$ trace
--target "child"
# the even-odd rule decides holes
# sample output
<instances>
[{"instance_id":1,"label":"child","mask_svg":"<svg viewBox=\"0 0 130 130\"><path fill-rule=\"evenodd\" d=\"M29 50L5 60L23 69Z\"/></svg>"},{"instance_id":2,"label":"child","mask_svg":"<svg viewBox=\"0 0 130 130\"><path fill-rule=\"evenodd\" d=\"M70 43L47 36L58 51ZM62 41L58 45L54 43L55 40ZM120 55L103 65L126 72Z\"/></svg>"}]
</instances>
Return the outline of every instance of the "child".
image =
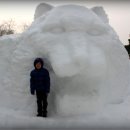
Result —
<instances>
[{"instance_id":1,"label":"child","mask_svg":"<svg viewBox=\"0 0 130 130\"><path fill-rule=\"evenodd\" d=\"M44 64L44 60L43 62L42 58L36 58L34 62L34 65L35 69L31 71L30 76L31 76L30 81L30 91L32 95L34 95L36 91L37 103L37 112L38 112L37 116L43 117L47 117L47 108L48 104L47 99L48 94L50 91L50 78L49 73L47 69L43 68Z\"/></svg>"}]
</instances>

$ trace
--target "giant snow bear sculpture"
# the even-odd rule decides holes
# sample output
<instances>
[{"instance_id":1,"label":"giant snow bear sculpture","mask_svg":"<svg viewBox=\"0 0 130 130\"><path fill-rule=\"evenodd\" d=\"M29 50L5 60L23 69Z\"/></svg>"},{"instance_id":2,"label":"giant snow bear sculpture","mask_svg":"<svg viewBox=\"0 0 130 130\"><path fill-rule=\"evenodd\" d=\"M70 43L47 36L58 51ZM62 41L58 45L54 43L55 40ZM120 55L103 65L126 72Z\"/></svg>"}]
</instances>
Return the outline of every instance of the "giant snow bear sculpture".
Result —
<instances>
[{"instance_id":1,"label":"giant snow bear sculpture","mask_svg":"<svg viewBox=\"0 0 130 130\"><path fill-rule=\"evenodd\" d=\"M37 57L42 57L45 61L45 66L49 69L51 76L51 91L50 95L49 102L50 111L56 110L58 114L69 115L85 114L89 113L94 112L105 103L121 103L124 99L127 93L130 83L129 61L127 53L115 32L110 26L108 20L107 16L104 11L102 7L96 7L89 10L87 7L75 5L65 5L57 7L53 7L45 4L41 4L36 10L35 16L35 20L27 31L22 34L19 38L19 42L10 54L12 59L9 59L8 70L5 77L2 79L2 83L5 87L4 91L9 91L10 95L8 100L13 101L16 93L25 99L29 99L25 102L20 102L20 104L24 104L24 110L29 107L27 101L31 101L31 99L28 95L29 89L29 74L33 66L33 60ZM16 108L21 109L19 102ZM15 99L18 102L19 101Z\"/></svg>"}]
</instances>

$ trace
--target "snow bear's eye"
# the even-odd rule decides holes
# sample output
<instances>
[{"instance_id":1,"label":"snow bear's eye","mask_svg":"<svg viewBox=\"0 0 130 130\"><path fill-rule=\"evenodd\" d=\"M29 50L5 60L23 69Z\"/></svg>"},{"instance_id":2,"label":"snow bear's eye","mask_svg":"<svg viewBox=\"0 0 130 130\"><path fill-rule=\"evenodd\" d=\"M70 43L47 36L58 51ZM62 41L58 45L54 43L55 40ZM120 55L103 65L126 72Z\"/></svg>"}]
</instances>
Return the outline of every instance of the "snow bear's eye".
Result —
<instances>
[{"instance_id":1,"label":"snow bear's eye","mask_svg":"<svg viewBox=\"0 0 130 130\"><path fill-rule=\"evenodd\" d=\"M50 25L49 26L45 26L42 30L44 31L42 32L53 33L61 33L65 31L63 28L58 25L52 25L54 26Z\"/></svg>"},{"instance_id":2,"label":"snow bear's eye","mask_svg":"<svg viewBox=\"0 0 130 130\"><path fill-rule=\"evenodd\" d=\"M108 30L106 26L98 24L94 24L92 25L87 29L87 33L90 35L95 36L99 36L107 33Z\"/></svg>"},{"instance_id":3,"label":"snow bear's eye","mask_svg":"<svg viewBox=\"0 0 130 130\"><path fill-rule=\"evenodd\" d=\"M102 35L103 34L99 31L95 29L92 29L87 32L89 35L96 36Z\"/></svg>"},{"instance_id":4,"label":"snow bear's eye","mask_svg":"<svg viewBox=\"0 0 130 130\"><path fill-rule=\"evenodd\" d=\"M54 28L50 29L50 32L55 33L60 33L64 32L64 29L60 28Z\"/></svg>"}]
</instances>

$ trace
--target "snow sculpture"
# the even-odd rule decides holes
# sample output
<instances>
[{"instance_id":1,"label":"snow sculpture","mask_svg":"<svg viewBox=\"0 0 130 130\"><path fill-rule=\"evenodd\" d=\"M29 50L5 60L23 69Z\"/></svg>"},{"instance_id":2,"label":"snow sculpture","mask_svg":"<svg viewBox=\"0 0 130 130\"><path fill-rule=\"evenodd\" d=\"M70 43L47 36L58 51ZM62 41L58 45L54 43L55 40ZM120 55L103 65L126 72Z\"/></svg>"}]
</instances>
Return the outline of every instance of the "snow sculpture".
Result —
<instances>
[{"instance_id":1,"label":"snow sculpture","mask_svg":"<svg viewBox=\"0 0 130 130\"><path fill-rule=\"evenodd\" d=\"M51 78L51 91L49 101L50 112L56 110L58 115L75 115L92 113L94 112L105 104L110 103L121 103L124 99L127 94L128 89L130 84L130 76L129 61L127 53L114 30L111 27L108 22L108 19L106 14L102 7L97 7L90 9L83 6L73 5L66 5L53 8L50 6L49 6L44 4L40 5L40 9L36 8L35 20L27 31L22 34L18 39L19 43L18 44L14 44L15 48L12 52L8 57L8 62L6 59L6 66L2 66L3 68L7 67L9 71L5 71L5 75L2 79L0 87L1 89L4 85L3 92L8 93L8 97L6 99L13 103L9 106L13 106L15 104L15 109L26 111L32 109L32 105L27 104L34 101L29 95L29 73L33 66L33 60L37 57L42 57L45 61L45 66L50 70ZM46 14L42 13L42 8L44 8ZM0 45L4 46L1 42L0 40ZM6 51L1 54L6 54ZM14 103L14 98L16 103L18 104ZM4 93L2 96L4 97ZM23 106L21 109L21 105Z\"/></svg>"}]
</instances>

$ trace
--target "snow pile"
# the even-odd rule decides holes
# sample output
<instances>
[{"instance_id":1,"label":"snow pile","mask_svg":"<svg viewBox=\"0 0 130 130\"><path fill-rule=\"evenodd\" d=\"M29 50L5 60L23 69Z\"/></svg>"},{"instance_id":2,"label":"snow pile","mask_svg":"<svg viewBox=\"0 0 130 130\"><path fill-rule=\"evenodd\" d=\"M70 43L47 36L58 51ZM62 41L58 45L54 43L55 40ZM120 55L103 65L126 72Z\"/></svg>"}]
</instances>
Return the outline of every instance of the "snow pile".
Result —
<instances>
[{"instance_id":1,"label":"snow pile","mask_svg":"<svg viewBox=\"0 0 130 130\"><path fill-rule=\"evenodd\" d=\"M49 111L51 116L56 115L63 115L66 116L70 115L94 114L100 107L101 111L104 104L113 103L117 104L123 102L127 94L130 84L130 74L129 61L127 53L114 30L109 26L108 19L102 7L97 7L90 9L82 6L72 5L65 5L53 8L44 8L45 14L42 15L42 9L37 9L35 16L35 20L27 31L16 38L8 37L2 37L0 40L0 60L1 58L0 67L0 89L1 93L0 98L0 111L6 110L9 111L14 110L18 114L29 116L35 115L36 108L35 99L34 97L30 95L29 90L30 72L33 68L33 62L36 57L42 57L45 61L45 67L49 69L51 77L51 92L49 96Z\"/></svg>"}]
</instances>

